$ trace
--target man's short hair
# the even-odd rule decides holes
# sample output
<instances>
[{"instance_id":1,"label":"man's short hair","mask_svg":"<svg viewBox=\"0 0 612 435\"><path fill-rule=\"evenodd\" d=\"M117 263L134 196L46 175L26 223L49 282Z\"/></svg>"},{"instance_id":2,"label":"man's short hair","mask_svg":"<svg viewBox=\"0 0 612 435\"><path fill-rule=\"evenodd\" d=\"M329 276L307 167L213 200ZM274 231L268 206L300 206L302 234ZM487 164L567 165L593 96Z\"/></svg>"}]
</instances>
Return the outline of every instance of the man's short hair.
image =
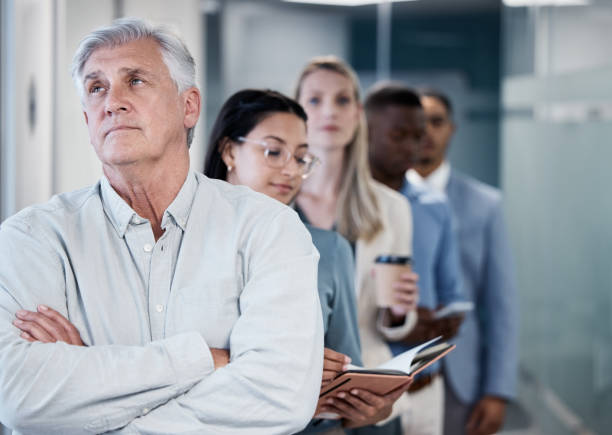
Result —
<instances>
[{"instance_id":1,"label":"man's short hair","mask_svg":"<svg viewBox=\"0 0 612 435\"><path fill-rule=\"evenodd\" d=\"M430 88L426 88L419 91L421 97L428 97L436 99L445 107L449 119L453 117L453 107L450 98L444 93L436 89Z\"/></svg>"},{"instance_id":2,"label":"man's short hair","mask_svg":"<svg viewBox=\"0 0 612 435\"><path fill-rule=\"evenodd\" d=\"M364 106L367 113L371 113L383 109L388 106L395 105L403 106L413 108L422 108L419 95L415 91L400 83L392 82L385 82L376 85L369 91L366 97Z\"/></svg>"},{"instance_id":3,"label":"man's short hair","mask_svg":"<svg viewBox=\"0 0 612 435\"><path fill-rule=\"evenodd\" d=\"M123 45L141 39L154 39L160 47L162 58L179 93L196 86L195 77L195 62L187 47L181 38L165 27L161 26L155 26L141 19L123 18L114 21L110 26L100 28L87 35L81 42L73 58L71 71L73 80L82 99L84 98L85 91L83 87L82 76L84 66L92 54L100 48L111 48ZM190 145L193 139L193 127L187 130L187 144Z\"/></svg>"}]
</instances>

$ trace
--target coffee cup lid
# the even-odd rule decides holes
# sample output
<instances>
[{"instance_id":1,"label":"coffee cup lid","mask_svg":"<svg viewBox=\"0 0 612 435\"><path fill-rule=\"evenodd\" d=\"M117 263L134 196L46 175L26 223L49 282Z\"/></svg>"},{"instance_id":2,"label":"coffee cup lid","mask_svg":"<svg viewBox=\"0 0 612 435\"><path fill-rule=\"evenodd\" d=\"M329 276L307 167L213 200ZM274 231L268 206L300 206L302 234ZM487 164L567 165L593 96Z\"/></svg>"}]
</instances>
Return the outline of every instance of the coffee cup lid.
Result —
<instances>
[{"instance_id":1,"label":"coffee cup lid","mask_svg":"<svg viewBox=\"0 0 612 435\"><path fill-rule=\"evenodd\" d=\"M404 265L411 264L411 256L385 255L380 255L376 258L375 263L391 264Z\"/></svg>"}]
</instances>

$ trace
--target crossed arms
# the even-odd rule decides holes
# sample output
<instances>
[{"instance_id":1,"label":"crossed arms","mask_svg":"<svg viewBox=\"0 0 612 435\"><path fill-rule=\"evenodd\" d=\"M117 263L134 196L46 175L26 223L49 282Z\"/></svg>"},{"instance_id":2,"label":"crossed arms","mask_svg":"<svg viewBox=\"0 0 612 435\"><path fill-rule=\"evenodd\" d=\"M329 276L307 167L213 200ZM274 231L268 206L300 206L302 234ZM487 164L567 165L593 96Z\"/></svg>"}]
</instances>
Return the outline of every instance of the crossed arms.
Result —
<instances>
[{"instance_id":1,"label":"crossed arms","mask_svg":"<svg viewBox=\"0 0 612 435\"><path fill-rule=\"evenodd\" d=\"M109 344L84 347L58 343L30 342L20 336L20 331L12 325L18 310L34 310L40 302L55 309L66 318L79 313L77 300L69 299L66 280L72 272L62 253L52 247L47 234L42 234L24 220L12 219L4 224L0 232L0 421L23 433L97 433L119 430L123 433L178 433L192 431L216 433L290 433L301 429L311 417L315 407L319 386L313 379L320 379L322 366L322 328L316 288L317 254L300 224L282 213L257 242L262 252L260 263L252 265L253 275L243 289L240 301L241 315L233 326L230 336L231 359L228 366L215 370L212 351L200 332L184 332L139 346ZM292 285L274 290L280 279ZM287 241L280 249L274 241L280 237ZM295 281L296 272L300 274L300 283ZM283 302L282 312L276 308ZM287 233L295 239L286 240Z\"/></svg>"}]
</instances>

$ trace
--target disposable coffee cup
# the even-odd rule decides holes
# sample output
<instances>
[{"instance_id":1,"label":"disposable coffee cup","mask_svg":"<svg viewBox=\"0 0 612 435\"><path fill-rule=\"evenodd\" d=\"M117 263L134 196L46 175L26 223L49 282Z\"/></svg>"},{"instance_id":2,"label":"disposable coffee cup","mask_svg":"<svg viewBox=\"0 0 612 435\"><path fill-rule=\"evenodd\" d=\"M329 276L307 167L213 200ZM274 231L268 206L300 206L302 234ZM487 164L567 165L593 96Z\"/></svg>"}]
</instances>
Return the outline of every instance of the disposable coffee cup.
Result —
<instances>
[{"instance_id":1,"label":"disposable coffee cup","mask_svg":"<svg viewBox=\"0 0 612 435\"><path fill-rule=\"evenodd\" d=\"M405 273L411 271L411 257L407 256L389 255L381 255L376 258L375 263L376 300L378 307L388 308L394 305L393 291L393 284L400 280L400 276Z\"/></svg>"}]
</instances>

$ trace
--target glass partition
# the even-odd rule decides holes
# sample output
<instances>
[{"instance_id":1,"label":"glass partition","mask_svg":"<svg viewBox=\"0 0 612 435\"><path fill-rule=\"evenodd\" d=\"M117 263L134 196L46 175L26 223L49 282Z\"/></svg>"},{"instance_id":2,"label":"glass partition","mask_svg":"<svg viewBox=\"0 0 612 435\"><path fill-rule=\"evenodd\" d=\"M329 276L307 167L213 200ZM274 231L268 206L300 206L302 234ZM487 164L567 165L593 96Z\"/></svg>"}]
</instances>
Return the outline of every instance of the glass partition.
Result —
<instances>
[{"instance_id":1,"label":"glass partition","mask_svg":"<svg viewBox=\"0 0 612 435\"><path fill-rule=\"evenodd\" d=\"M541 434L608 433L612 422L612 300L612 203L608 189L612 186L612 147L609 142L612 135L612 59L609 55L612 32L608 24L612 13L612 5L595 2L584 6L504 8L504 73L502 97L503 111L501 131L502 155L502 186L505 192L507 218L516 260L521 294L521 401L525 404Z\"/></svg>"}]
</instances>

